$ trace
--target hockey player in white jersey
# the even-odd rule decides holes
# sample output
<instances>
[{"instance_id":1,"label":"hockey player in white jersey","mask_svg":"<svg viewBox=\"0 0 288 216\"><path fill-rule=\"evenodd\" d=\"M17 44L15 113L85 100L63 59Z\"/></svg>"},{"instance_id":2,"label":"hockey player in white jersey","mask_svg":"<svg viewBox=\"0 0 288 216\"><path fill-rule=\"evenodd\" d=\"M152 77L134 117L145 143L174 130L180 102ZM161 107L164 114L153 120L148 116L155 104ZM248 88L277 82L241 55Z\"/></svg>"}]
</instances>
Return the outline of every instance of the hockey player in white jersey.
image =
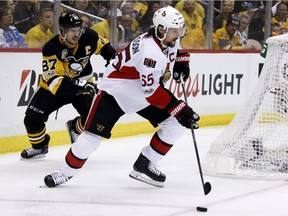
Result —
<instances>
[{"instance_id":1,"label":"hockey player in white jersey","mask_svg":"<svg viewBox=\"0 0 288 216\"><path fill-rule=\"evenodd\" d=\"M94 97L84 128L84 132L79 137L77 141L72 145L65 158L65 161L60 170L44 177L45 184L49 187L54 187L64 183L74 176L84 164L88 158L90 154L96 150L100 144L102 137L106 138L110 138L112 129L117 121L122 115L135 112L146 119L155 127L159 126L159 130L154 134L149 144L143 148L139 156L133 166L133 169L129 176L137 180L159 187L163 187L166 177L161 171L156 168L157 164L183 134L184 128L191 128L191 119L196 129L199 115L183 101L176 98L168 89L164 88L164 84L170 77L172 70L174 74L173 78L178 82L181 74L185 81L189 75L189 56L180 54L178 50L180 37L185 33L184 19L180 12L171 6L161 8L154 13L153 20L154 27L147 32L133 40L127 48L117 55L115 60L110 63L98 85L99 91L98 95ZM179 60L175 64L175 59Z\"/></svg>"}]
</instances>

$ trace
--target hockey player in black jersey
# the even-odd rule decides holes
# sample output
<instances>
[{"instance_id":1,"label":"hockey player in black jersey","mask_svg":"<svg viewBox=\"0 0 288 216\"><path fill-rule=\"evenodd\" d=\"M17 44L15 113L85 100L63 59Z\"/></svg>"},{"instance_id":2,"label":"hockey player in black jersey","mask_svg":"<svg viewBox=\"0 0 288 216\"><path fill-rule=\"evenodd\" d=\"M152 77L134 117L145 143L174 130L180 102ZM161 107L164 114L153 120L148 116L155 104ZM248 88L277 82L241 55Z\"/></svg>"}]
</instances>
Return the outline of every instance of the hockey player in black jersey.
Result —
<instances>
[{"instance_id":1,"label":"hockey player in black jersey","mask_svg":"<svg viewBox=\"0 0 288 216\"><path fill-rule=\"evenodd\" d=\"M101 37L93 30L82 28L82 21L80 17L74 13L63 13L59 19L59 26L60 30L58 34L45 44L42 51L42 65L43 73L40 79L39 87L33 96L29 104L25 113L24 123L26 128L28 137L32 147L22 151L21 157L27 159L37 157L43 157L48 151L48 146L50 138L46 131L45 123L52 112L57 110L67 104L72 104L80 115L69 124L69 128L80 133L87 117L92 100L97 88L94 82L92 66L90 62L90 57L94 54L99 54L108 62L115 57L116 52L112 47L107 39Z\"/></svg>"}]
</instances>

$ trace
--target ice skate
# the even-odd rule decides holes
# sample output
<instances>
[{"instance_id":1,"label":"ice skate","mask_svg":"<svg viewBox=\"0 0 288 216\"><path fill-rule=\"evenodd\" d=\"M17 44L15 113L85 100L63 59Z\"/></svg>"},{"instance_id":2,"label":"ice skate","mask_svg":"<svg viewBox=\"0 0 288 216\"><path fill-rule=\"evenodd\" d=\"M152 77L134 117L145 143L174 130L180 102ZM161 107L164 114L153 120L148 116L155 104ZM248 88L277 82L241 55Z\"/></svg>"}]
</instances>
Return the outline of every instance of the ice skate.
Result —
<instances>
[{"instance_id":1,"label":"ice skate","mask_svg":"<svg viewBox=\"0 0 288 216\"><path fill-rule=\"evenodd\" d=\"M75 143L78 138L79 134L75 132L73 125L73 121L75 120L69 120L66 124L67 129L70 137L70 140L72 144Z\"/></svg>"},{"instance_id":2,"label":"ice skate","mask_svg":"<svg viewBox=\"0 0 288 216\"><path fill-rule=\"evenodd\" d=\"M42 148L38 149L32 148L34 147L26 149L21 152L21 157L25 159L36 158L44 158L48 152L48 144L50 140L50 137L47 133L45 136L45 141L44 141L45 143Z\"/></svg>"},{"instance_id":3,"label":"ice skate","mask_svg":"<svg viewBox=\"0 0 288 216\"><path fill-rule=\"evenodd\" d=\"M47 175L44 179L44 181L47 187L52 188L65 183L70 179L73 177L66 177L64 173L60 171L57 171L49 175Z\"/></svg>"},{"instance_id":4,"label":"ice skate","mask_svg":"<svg viewBox=\"0 0 288 216\"><path fill-rule=\"evenodd\" d=\"M136 161L133 166L133 170L129 175L130 177L148 184L150 184L157 187L164 187L164 184L166 177L161 171L157 169L153 163L141 153Z\"/></svg>"}]
</instances>

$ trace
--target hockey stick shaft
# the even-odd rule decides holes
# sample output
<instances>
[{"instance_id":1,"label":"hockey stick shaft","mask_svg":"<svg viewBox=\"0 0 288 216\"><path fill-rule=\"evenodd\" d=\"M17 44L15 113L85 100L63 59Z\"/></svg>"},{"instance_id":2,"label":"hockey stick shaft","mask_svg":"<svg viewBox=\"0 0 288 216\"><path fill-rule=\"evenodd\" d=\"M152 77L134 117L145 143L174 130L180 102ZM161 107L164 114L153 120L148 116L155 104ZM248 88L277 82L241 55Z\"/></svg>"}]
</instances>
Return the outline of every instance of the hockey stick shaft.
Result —
<instances>
[{"instance_id":1,"label":"hockey stick shaft","mask_svg":"<svg viewBox=\"0 0 288 216\"><path fill-rule=\"evenodd\" d=\"M205 195L207 195L211 190L211 184L208 182L205 183L204 180L201 164L198 150L196 138L193 126L193 120L192 122L191 118L189 122L191 127L190 127L192 135L193 142L195 150L198 166L201 179L203 190ZM184 77L180 76L180 79L183 92L184 97L187 104L188 106L188 102L186 94L186 90L184 85L183 78Z\"/></svg>"}]
</instances>

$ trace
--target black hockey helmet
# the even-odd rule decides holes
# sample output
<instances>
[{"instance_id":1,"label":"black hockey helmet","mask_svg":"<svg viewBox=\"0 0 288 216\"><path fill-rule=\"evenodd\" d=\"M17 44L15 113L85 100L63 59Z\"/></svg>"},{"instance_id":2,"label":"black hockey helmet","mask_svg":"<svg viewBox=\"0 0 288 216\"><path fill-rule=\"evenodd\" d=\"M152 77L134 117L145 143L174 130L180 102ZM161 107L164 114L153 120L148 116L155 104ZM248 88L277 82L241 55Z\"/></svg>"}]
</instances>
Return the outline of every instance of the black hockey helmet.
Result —
<instances>
[{"instance_id":1,"label":"black hockey helmet","mask_svg":"<svg viewBox=\"0 0 288 216\"><path fill-rule=\"evenodd\" d=\"M65 28L82 27L82 19L76 14L71 12L67 12L62 14L61 15L59 18L59 26Z\"/></svg>"}]
</instances>

